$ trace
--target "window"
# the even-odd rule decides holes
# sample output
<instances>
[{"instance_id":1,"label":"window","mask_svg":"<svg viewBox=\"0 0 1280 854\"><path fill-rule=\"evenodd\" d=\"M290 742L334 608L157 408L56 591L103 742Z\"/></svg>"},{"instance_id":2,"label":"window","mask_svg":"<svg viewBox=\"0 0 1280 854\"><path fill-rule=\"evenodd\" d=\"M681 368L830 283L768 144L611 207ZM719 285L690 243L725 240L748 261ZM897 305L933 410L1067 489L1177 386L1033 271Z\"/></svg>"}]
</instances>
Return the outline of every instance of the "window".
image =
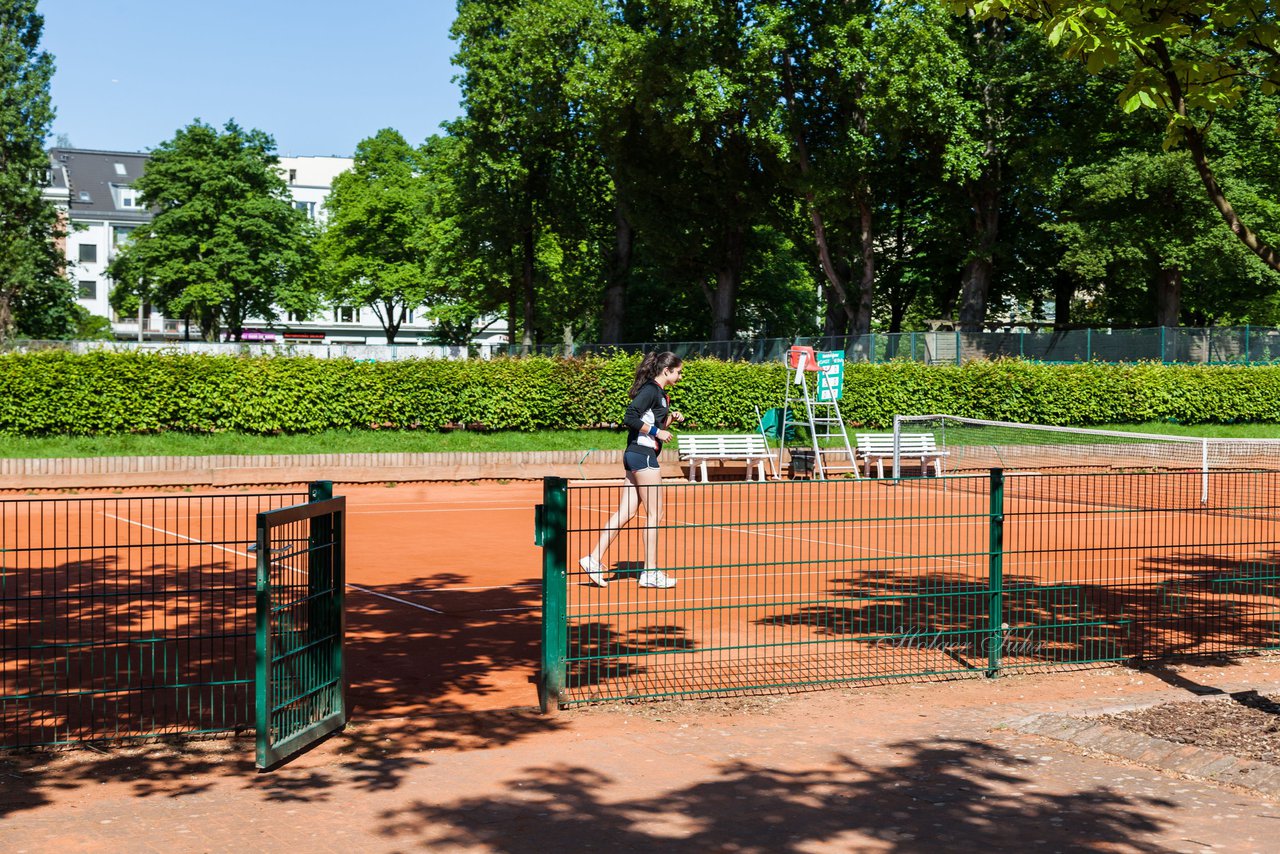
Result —
<instances>
[{"instance_id":1,"label":"window","mask_svg":"<svg viewBox=\"0 0 1280 854\"><path fill-rule=\"evenodd\" d=\"M293 311L289 311L287 316L289 322L304 322L308 320L307 314L303 312Z\"/></svg>"},{"instance_id":2,"label":"window","mask_svg":"<svg viewBox=\"0 0 1280 854\"><path fill-rule=\"evenodd\" d=\"M92 300L96 299L97 282L92 280L80 280L78 283L78 299Z\"/></svg>"},{"instance_id":3,"label":"window","mask_svg":"<svg viewBox=\"0 0 1280 854\"><path fill-rule=\"evenodd\" d=\"M349 323L358 321L358 314L354 307L346 306L335 308L335 321L340 322Z\"/></svg>"},{"instance_id":4,"label":"window","mask_svg":"<svg viewBox=\"0 0 1280 854\"><path fill-rule=\"evenodd\" d=\"M81 190L83 191L79 191L78 196L79 201L87 203L91 202L91 196L89 192Z\"/></svg>"},{"instance_id":5,"label":"window","mask_svg":"<svg viewBox=\"0 0 1280 854\"><path fill-rule=\"evenodd\" d=\"M118 247L127 239L133 230L133 227L115 226L112 231L113 246Z\"/></svg>"},{"instance_id":6,"label":"window","mask_svg":"<svg viewBox=\"0 0 1280 854\"><path fill-rule=\"evenodd\" d=\"M119 176L126 176L127 174L125 164L119 162L115 162L114 165L115 174Z\"/></svg>"},{"instance_id":7,"label":"window","mask_svg":"<svg viewBox=\"0 0 1280 854\"><path fill-rule=\"evenodd\" d=\"M297 169L288 169L288 183L292 184L296 183L297 175Z\"/></svg>"},{"instance_id":8,"label":"window","mask_svg":"<svg viewBox=\"0 0 1280 854\"><path fill-rule=\"evenodd\" d=\"M79 249L79 261L85 263L97 263L97 246L94 244L80 244Z\"/></svg>"},{"instance_id":9,"label":"window","mask_svg":"<svg viewBox=\"0 0 1280 854\"><path fill-rule=\"evenodd\" d=\"M315 211L316 203L308 201L294 201L293 205L295 209L305 212L309 219L315 220Z\"/></svg>"},{"instance_id":10,"label":"window","mask_svg":"<svg viewBox=\"0 0 1280 854\"><path fill-rule=\"evenodd\" d=\"M113 192L118 200L120 208L125 208L130 209L138 207L138 192L130 187L119 185L112 185Z\"/></svg>"}]
</instances>

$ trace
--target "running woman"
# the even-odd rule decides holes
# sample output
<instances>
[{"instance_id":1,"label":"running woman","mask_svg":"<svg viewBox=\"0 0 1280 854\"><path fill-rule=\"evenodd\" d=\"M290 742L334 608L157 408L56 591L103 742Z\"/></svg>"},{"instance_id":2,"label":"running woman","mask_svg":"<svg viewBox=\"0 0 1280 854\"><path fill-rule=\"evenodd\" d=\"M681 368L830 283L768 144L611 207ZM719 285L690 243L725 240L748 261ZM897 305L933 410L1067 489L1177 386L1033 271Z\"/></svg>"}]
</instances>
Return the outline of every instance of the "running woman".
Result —
<instances>
[{"instance_id":1,"label":"running woman","mask_svg":"<svg viewBox=\"0 0 1280 854\"><path fill-rule=\"evenodd\" d=\"M664 443L673 439L667 428L672 422L683 422L684 416L670 407L667 389L679 381L682 375L682 360L671 351L647 354L638 367L623 421L628 430L628 441L624 454L624 467L627 482L618 508L606 524L593 551L578 562L594 585L607 587L606 570L601 560L620 529L634 516L641 505L645 508L646 524L643 534L645 558L644 569L639 578L640 587L667 589L675 586L676 580L657 568L658 528L663 513L658 456Z\"/></svg>"}]
</instances>

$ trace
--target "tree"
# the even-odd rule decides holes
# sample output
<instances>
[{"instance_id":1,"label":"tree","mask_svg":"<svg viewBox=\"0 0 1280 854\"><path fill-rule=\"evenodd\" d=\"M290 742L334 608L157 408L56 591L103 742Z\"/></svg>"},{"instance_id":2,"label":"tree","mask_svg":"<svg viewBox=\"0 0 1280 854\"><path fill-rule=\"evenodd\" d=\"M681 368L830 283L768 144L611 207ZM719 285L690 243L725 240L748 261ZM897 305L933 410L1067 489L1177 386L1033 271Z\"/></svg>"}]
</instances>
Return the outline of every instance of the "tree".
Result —
<instances>
[{"instance_id":1,"label":"tree","mask_svg":"<svg viewBox=\"0 0 1280 854\"><path fill-rule=\"evenodd\" d=\"M27 312L28 318L17 317L18 328L23 334L59 332L55 337L66 337L71 325L61 323L69 317L75 304L69 281L64 281L62 259L54 241L64 232L57 208L41 196L49 161L43 145L54 117L49 91L54 68L52 56L38 49L44 20L36 11L36 0L0 0L0 141L0 340L13 332L16 312ZM36 317L35 312L48 309L49 317ZM57 304L45 304L43 300L54 300Z\"/></svg>"},{"instance_id":2,"label":"tree","mask_svg":"<svg viewBox=\"0 0 1280 854\"><path fill-rule=\"evenodd\" d=\"M449 128L461 143L457 191L467 211L457 221L474 247L488 259L495 274L500 276L513 337L518 329L525 349L565 324L577 323L597 299L599 258L588 211L608 189L601 186L598 158L587 143L579 117L584 110L567 83L581 55L585 34L599 8L595 0L461 0L452 32L460 47L455 62L464 69L460 79L465 116Z\"/></svg>"},{"instance_id":3,"label":"tree","mask_svg":"<svg viewBox=\"0 0 1280 854\"><path fill-rule=\"evenodd\" d=\"M155 212L151 224L133 233L107 271L117 283L111 298L118 309L127 310L141 299L156 305L165 315L196 320L205 340L216 340L222 327L240 341L246 318L253 316L275 321L278 307L305 315L317 307L313 237L307 216L292 207L284 180L277 171L274 140L260 130L243 130L232 120L220 131L197 120L154 150L143 175L135 182L143 203Z\"/></svg>"},{"instance_id":4,"label":"tree","mask_svg":"<svg viewBox=\"0 0 1280 854\"><path fill-rule=\"evenodd\" d=\"M1209 135L1217 114L1235 107L1257 86L1265 96L1280 89L1280 24L1273 3L1262 0L1120 0L1104 4L1080 0L966 0L955 5L991 19L1014 14L1036 22L1053 44L1064 46L1067 56L1081 59L1092 73L1119 66L1129 73L1119 101L1127 113L1142 108L1158 109L1169 119L1165 147L1184 143L1210 199L1236 238L1271 268L1280 271L1280 252L1247 225L1231 203L1210 162Z\"/></svg>"},{"instance_id":5,"label":"tree","mask_svg":"<svg viewBox=\"0 0 1280 854\"><path fill-rule=\"evenodd\" d=\"M326 205L330 216L318 247L326 268L325 289L333 303L368 305L378 318L390 345L409 313L427 301L429 293L426 269L429 201L417 151L394 129L384 129L358 144L352 169L335 177Z\"/></svg>"}]
</instances>

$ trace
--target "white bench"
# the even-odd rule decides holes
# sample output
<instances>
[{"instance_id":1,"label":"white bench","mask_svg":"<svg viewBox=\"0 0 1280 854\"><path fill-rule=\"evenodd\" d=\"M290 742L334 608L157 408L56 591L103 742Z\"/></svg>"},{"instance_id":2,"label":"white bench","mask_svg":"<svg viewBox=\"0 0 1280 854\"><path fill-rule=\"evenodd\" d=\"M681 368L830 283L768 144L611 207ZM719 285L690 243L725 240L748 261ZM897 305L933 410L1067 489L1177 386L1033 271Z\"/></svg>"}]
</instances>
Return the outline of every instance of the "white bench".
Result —
<instances>
[{"instance_id":1,"label":"white bench","mask_svg":"<svg viewBox=\"0 0 1280 854\"><path fill-rule=\"evenodd\" d=\"M744 461L746 465L747 480L751 480L753 466L757 467L760 481L765 481L765 462L772 457L764 436L757 434L682 434L677 437L680 459L689 461L689 481L696 481L695 471L700 470L703 482L708 480L707 461Z\"/></svg>"},{"instance_id":2,"label":"white bench","mask_svg":"<svg viewBox=\"0 0 1280 854\"><path fill-rule=\"evenodd\" d=\"M913 434L904 433L899 436L899 459L919 460L922 475L927 471L927 467L932 464L936 476L942 476L942 457L948 455L948 451L938 451L933 434ZM894 454L894 434L860 434L856 434L856 449L858 456L866 461L868 477L871 473L871 465L874 460L880 478L884 478L884 463L886 459L892 461Z\"/></svg>"}]
</instances>

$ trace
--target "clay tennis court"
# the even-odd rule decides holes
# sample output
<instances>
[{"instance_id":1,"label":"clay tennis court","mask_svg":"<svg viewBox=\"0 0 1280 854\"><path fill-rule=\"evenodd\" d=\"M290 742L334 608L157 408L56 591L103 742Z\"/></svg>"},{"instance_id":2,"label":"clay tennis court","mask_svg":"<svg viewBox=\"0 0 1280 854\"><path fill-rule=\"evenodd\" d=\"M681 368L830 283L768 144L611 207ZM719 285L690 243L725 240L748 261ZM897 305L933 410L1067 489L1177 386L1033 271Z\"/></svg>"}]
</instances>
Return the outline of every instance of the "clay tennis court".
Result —
<instances>
[{"instance_id":1,"label":"clay tennis court","mask_svg":"<svg viewBox=\"0 0 1280 854\"><path fill-rule=\"evenodd\" d=\"M585 584L575 560L587 552L619 499L619 482L571 483L567 603L573 699L753 690L893 676L982 672L990 562L990 505L983 478L918 480L692 484L668 480L660 543L662 565L680 582L673 590L642 589L634 582L644 558L637 519L624 529L606 556L613 582L605 589ZM534 507L544 499L541 482L486 482L335 486L347 501L347 658L352 720L534 706L541 651L542 550L535 545ZM1144 644L1163 636L1185 653L1267 643L1276 586L1230 581L1253 564L1275 562L1266 545L1280 541L1275 474L1257 473L1240 488L1253 496L1248 508L1189 514L1195 478L1090 482L1088 496L1010 491L1003 556L1006 585L1022 589L1005 616L1015 625L1049 622L1057 628L1037 638L1036 654L1006 655L1005 666L1120 659L1134 649L1134 628L1109 615L1089 623L1080 614L1089 608L1145 617ZM251 538L252 514L229 498L194 515L150 505L129 495L69 526L52 498L6 533L8 545L49 537L73 554L78 535L123 544L151 543L151 564L195 564L193 589L214 591L209 601L135 602L127 607L135 625L208 619L209 608L249 614L251 596L217 591L220 572L251 572L254 558L240 543ZM99 555L83 555L41 582L72 589L105 574L125 590L148 570L133 558L104 563ZM1209 620L1215 595L1236 594L1232 619ZM1158 487L1134 509L1114 506ZM9 577L21 572L21 559L9 559ZM1103 482L1116 493L1109 502L1097 491ZM296 488L275 503L299 500ZM1213 552L1211 568L1197 556Z\"/></svg>"},{"instance_id":2,"label":"clay tennis court","mask_svg":"<svg viewBox=\"0 0 1280 854\"><path fill-rule=\"evenodd\" d=\"M304 844L315 850L532 850L553 843L621 850L747 848L778 850L887 850L925 846L1092 848L1188 850L1186 839L1215 839L1241 850L1263 849L1274 818L1264 797L1226 795L1212 784L1125 766L1023 734L1007 722L1045 711L1074 713L1182 695L1175 685L1223 685L1228 691L1273 684L1274 657L1160 677L1125 669L931 685L899 685L718 704L605 705L556 717L500 710L532 707L538 648L540 550L533 545L531 508L542 496L541 483L486 483L336 487L348 504L348 654L352 726L271 775L254 775L242 740L11 756L0 775L5 845L12 850L128 849L142 840L163 851L194 851ZM639 602L640 591L626 576L640 555L621 540L609 557L618 578L605 590L581 587L582 594ZM976 572L969 550L983 545L965 521L939 520L956 540L941 572ZM865 558L909 568L908 558L883 553L914 538L889 526L867 534ZM852 552L853 540L832 540L839 526L807 532L813 560ZM690 488L684 509L673 501L667 524L688 526L713 506ZM1134 517L1121 514L1088 536L1091 543L1132 528ZM1056 531L1080 526L1081 507L1059 503ZM1246 539L1271 529L1240 527L1239 555L1275 545ZM690 597L703 582L686 573L670 595ZM1184 549L1186 578L1195 566L1192 546ZM886 494L895 488L869 482L868 492ZM757 579L755 595L777 591ZM599 511L614 500L603 488ZM725 548L736 538L720 530ZM217 561L242 559L220 551Z\"/></svg>"}]
</instances>

